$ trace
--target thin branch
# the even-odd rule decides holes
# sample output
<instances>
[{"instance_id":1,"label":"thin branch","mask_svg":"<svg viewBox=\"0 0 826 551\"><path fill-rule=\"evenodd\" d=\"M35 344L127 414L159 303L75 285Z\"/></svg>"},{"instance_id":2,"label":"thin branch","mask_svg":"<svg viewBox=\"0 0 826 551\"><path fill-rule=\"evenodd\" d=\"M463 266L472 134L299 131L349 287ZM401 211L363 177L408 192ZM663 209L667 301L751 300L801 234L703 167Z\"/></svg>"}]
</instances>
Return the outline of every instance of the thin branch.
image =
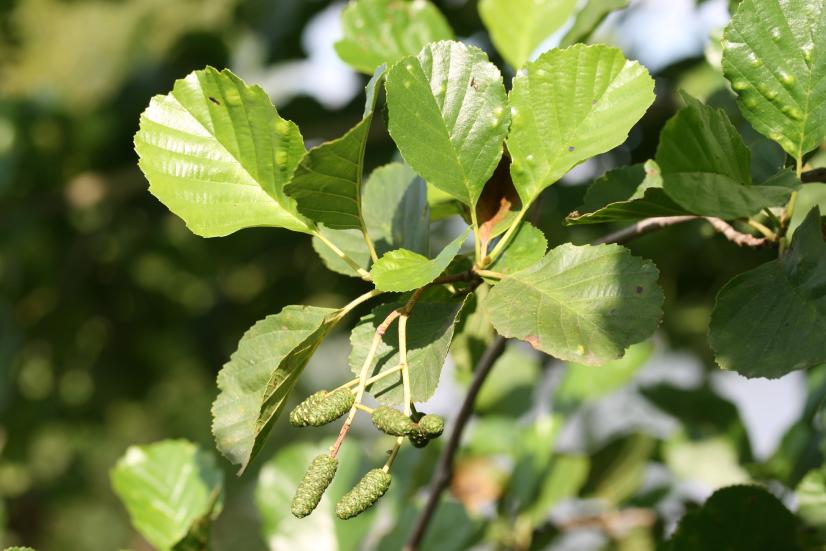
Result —
<instances>
[{"instance_id":1,"label":"thin branch","mask_svg":"<svg viewBox=\"0 0 826 551\"><path fill-rule=\"evenodd\" d=\"M592 244L624 243L655 230L698 219L698 217L689 215L687 216L675 216L647 218L629 226L595 240Z\"/></svg>"},{"instance_id":2,"label":"thin branch","mask_svg":"<svg viewBox=\"0 0 826 551\"><path fill-rule=\"evenodd\" d=\"M720 233L730 241L739 246L744 246L756 248L762 247L771 242L768 238L763 238L740 232L722 219L711 217L707 217L706 219L716 231Z\"/></svg>"},{"instance_id":3,"label":"thin branch","mask_svg":"<svg viewBox=\"0 0 826 551\"><path fill-rule=\"evenodd\" d=\"M456 419L452 433L440 456L433 482L427 502L419 517L408 541L405 547L405 551L415 551L421 543L423 539L431 519L438 505L441 495L449 486L452 478L454 458L459 447L464 429L471 416L475 400L486 378L495 362L504 351L506 338L498 335L485 352L476 367L472 381Z\"/></svg>"},{"instance_id":4,"label":"thin branch","mask_svg":"<svg viewBox=\"0 0 826 551\"><path fill-rule=\"evenodd\" d=\"M826 167L821 168L817 168L806 171L801 174L801 183L826 183Z\"/></svg>"}]
</instances>

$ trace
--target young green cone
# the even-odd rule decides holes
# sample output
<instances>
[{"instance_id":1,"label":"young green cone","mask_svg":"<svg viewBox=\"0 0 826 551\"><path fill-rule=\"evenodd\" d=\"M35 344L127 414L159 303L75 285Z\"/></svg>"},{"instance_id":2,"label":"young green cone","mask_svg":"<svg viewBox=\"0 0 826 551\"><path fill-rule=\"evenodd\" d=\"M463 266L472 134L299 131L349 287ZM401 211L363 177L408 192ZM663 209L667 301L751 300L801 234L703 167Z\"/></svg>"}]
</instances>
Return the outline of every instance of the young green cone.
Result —
<instances>
[{"instance_id":1,"label":"young green cone","mask_svg":"<svg viewBox=\"0 0 826 551\"><path fill-rule=\"evenodd\" d=\"M373 505L388 489L391 481L391 475L380 468L376 468L371 470L358 482L354 488L340 499L336 506L336 515L341 519L348 519L357 516Z\"/></svg>"},{"instance_id":2,"label":"young green cone","mask_svg":"<svg viewBox=\"0 0 826 551\"><path fill-rule=\"evenodd\" d=\"M430 439L436 438L442 434L445 426L444 419L438 415L426 414L418 421L418 425Z\"/></svg>"},{"instance_id":3,"label":"young green cone","mask_svg":"<svg viewBox=\"0 0 826 551\"><path fill-rule=\"evenodd\" d=\"M372 417L372 421L376 428L389 435L398 436L407 436L411 431L415 430L416 425L410 418L403 413L393 408L386 406L382 406L374 410Z\"/></svg>"},{"instance_id":4,"label":"young green cone","mask_svg":"<svg viewBox=\"0 0 826 551\"><path fill-rule=\"evenodd\" d=\"M297 488L291 506L291 513L298 518L302 518L310 514L317 506L324 492L332 481L337 469L338 460L325 453L314 458Z\"/></svg>"},{"instance_id":5,"label":"young green cone","mask_svg":"<svg viewBox=\"0 0 826 551\"><path fill-rule=\"evenodd\" d=\"M314 426L321 426L331 422L340 417L350 409L354 402L354 394L348 389L340 389L330 393L320 391L313 394L295 407L291 412L289 418L290 424L297 427Z\"/></svg>"}]
</instances>

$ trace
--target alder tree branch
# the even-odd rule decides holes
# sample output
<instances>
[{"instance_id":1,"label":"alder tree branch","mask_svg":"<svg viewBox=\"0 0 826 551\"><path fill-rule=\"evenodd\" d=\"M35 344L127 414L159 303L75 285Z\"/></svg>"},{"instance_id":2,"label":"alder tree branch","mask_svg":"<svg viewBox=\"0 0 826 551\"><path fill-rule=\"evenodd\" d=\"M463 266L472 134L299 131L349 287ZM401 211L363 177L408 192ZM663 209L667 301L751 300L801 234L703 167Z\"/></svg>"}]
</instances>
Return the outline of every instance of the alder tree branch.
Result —
<instances>
[{"instance_id":1,"label":"alder tree branch","mask_svg":"<svg viewBox=\"0 0 826 551\"><path fill-rule=\"evenodd\" d=\"M475 367L473 378L461 406L449 438L440 455L426 503L417 520L403 551L417 551L423 540L444 491L448 489L453 475L454 461L466 426L470 419L477 395L496 361L503 354L507 339L499 334L485 351ZM655 230L694 220L703 219L697 216L671 216L645 219L625 228L596 240L592 244L624 243ZM705 218L715 229L730 241L741 246L759 247L765 245L769 240L739 232L728 223L718 218ZM450 278L451 281L462 280L473 276L470 274L457 274L456 279Z\"/></svg>"}]
</instances>

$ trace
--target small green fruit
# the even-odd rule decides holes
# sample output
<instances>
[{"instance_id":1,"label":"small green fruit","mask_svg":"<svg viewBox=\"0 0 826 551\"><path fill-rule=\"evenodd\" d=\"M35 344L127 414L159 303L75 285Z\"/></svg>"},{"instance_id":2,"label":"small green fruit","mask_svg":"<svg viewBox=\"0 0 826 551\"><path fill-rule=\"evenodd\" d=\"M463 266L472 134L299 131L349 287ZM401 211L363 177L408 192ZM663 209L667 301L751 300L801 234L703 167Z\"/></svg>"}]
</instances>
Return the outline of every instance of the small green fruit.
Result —
<instances>
[{"instance_id":1,"label":"small green fruit","mask_svg":"<svg viewBox=\"0 0 826 551\"><path fill-rule=\"evenodd\" d=\"M337 469L338 460L326 454L321 454L314 458L297 488L291 506L291 513L298 518L302 518L310 514L317 506L323 494L333 479Z\"/></svg>"},{"instance_id":2,"label":"small green fruit","mask_svg":"<svg viewBox=\"0 0 826 551\"><path fill-rule=\"evenodd\" d=\"M443 418L437 415L427 414L422 417L418 422L418 426L424 431L429 438L436 438L443 433L445 424Z\"/></svg>"},{"instance_id":3,"label":"small green fruit","mask_svg":"<svg viewBox=\"0 0 826 551\"><path fill-rule=\"evenodd\" d=\"M376 468L369 471L356 485L353 489L342 497L336 506L336 514L339 518L344 520L357 516L373 505L388 489L391 481L391 475L380 468Z\"/></svg>"},{"instance_id":4,"label":"small green fruit","mask_svg":"<svg viewBox=\"0 0 826 551\"><path fill-rule=\"evenodd\" d=\"M289 417L290 424L297 427L312 426L321 426L331 422L340 417L352 407L354 402L354 394L348 389L340 389L330 393L322 390L311 395L292 410Z\"/></svg>"},{"instance_id":5,"label":"small green fruit","mask_svg":"<svg viewBox=\"0 0 826 551\"><path fill-rule=\"evenodd\" d=\"M385 433L394 436L406 436L416 428L416 424L407 416L403 413L393 408L386 406L382 406L374 410L372 417L372 421L376 428Z\"/></svg>"}]
</instances>

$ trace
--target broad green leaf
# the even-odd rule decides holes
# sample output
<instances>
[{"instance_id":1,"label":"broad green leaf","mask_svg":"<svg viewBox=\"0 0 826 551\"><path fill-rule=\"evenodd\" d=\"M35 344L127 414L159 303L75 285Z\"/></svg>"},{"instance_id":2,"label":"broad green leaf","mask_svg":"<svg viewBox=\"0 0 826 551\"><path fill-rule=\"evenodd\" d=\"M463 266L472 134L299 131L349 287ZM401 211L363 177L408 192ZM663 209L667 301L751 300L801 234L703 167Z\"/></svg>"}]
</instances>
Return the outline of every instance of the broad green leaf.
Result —
<instances>
[{"instance_id":1,"label":"broad green leaf","mask_svg":"<svg viewBox=\"0 0 826 551\"><path fill-rule=\"evenodd\" d=\"M649 359L653 351L653 345L648 341L630 346L622 358L609 362L596 369L592 366L574 363L567 365L554 395L554 399L563 407L597 399L621 388L629 383L640 369Z\"/></svg>"},{"instance_id":2,"label":"broad green leaf","mask_svg":"<svg viewBox=\"0 0 826 551\"><path fill-rule=\"evenodd\" d=\"M662 187L662 179L659 167L652 159L643 164L622 167L609 171L593 182L585 193L583 206L566 217L566 224L588 224L641 219L660 216L686 215L687 211L678 205L666 195Z\"/></svg>"},{"instance_id":3,"label":"broad green leaf","mask_svg":"<svg viewBox=\"0 0 826 551\"><path fill-rule=\"evenodd\" d=\"M431 282L441 275L458 253L469 234L469 229L452 241L432 260L420 254L404 249L398 249L385 253L372 267L371 274L375 287L381 291L394 292L401 292L410 291L424 286Z\"/></svg>"},{"instance_id":4,"label":"broad green leaf","mask_svg":"<svg viewBox=\"0 0 826 551\"><path fill-rule=\"evenodd\" d=\"M363 194L364 218L370 236L374 242L377 252L381 254L394 249L401 248L425 255L429 253L429 212L426 185L407 164L395 162L377 168L373 171L365 184Z\"/></svg>"},{"instance_id":5,"label":"broad green leaf","mask_svg":"<svg viewBox=\"0 0 826 551\"><path fill-rule=\"evenodd\" d=\"M418 253L427 254L429 250L429 213L425 183L404 163L390 163L374 170L364 185L361 197L364 222L377 252L381 254L394 249L403 248ZM361 230L334 230L321 225L319 229L322 235L333 243L365 270L370 270L371 257ZM315 236L312 245L328 268L339 273L353 277L362 277Z\"/></svg>"},{"instance_id":6,"label":"broad green leaf","mask_svg":"<svg viewBox=\"0 0 826 551\"><path fill-rule=\"evenodd\" d=\"M666 551L689 551L710 550L745 551L802 551L797 542L797 521L779 500L767 491L757 486L732 486L716 491L699 510L689 512L682 520L672 539L665 547Z\"/></svg>"},{"instance_id":7,"label":"broad green leaf","mask_svg":"<svg viewBox=\"0 0 826 551\"><path fill-rule=\"evenodd\" d=\"M535 348L560 359L594 365L621 357L627 347L650 336L656 328L660 317L663 294L657 283L658 271L652 262L632 256L628 250L618 245L580 246L565 244L551 250L541 261L526 269L512 274L494 287L485 304L495 329L502 335L527 341Z\"/></svg>"},{"instance_id":8,"label":"broad green leaf","mask_svg":"<svg viewBox=\"0 0 826 551\"><path fill-rule=\"evenodd\" d=\"M724 72L738 95L738 104L742 113L756 130L780 144L786 152L798 160L826 140L826 0L743 0L725 31L722 64Z\"/></svg>"},{"instance_id":9,"label":"broad green leaf","mask_svg":"<svg viewBox=\"0 0 826 551\"><path fill-rule=\"evenodd\" d=\"M481 49L456 42L444 41L426 45L418 55L404 58L391 68L386 79L389 131L405 161L427 181L472 208L476 203L484 186L499 162L510 118L507 108L507 99L501 74Z\"/></svg>"},{"instance_id":10,"label":"broad green leaf","mask_svg":"<svg viewBox=\"0 0 826 551\"><path fill-rule=\"evenodd\" d=\"M826 362L826 296L823 291L826 278L826 244L822 238L819 209L814 208L794 234L790 248L784 256L735 277L720 290L710 322L709 341L717 362L724 369L736 371L747 377L777 378L791 371L813 367Z\"/></svg>"},{"instance_id":11,"label":"broad green leaf","mask_svg":"<svg viewBox=\"0 0 826 551\"><path fill-rule=\"evenodd\" d=\"M750 152L723 110L705 106L695 99L684 94L687 106L671 119L662 130L656 159L662 173L663 189L671 199L690 213L731 219L750 216L765 207L786 204L792 191L789 187L770 185L752 185L751 176Z\"/></svg>"},{"instance_id":12,"label":"broad green leaf","mask_svg":"<svg viewBox=\"0 0 826 551\"><path fill-rule=\"evenodd\" d=\"M543 232L528 222L523 222L502 253L490 267L491 270L507 274L519 271L532 265L543 258L547 250L548 244Z\"/></svg>"},{"instance_id":13,"label":"broad green leaf","mask_svg":"<svg viewBox=\"0 0 826 551\"><path fill-rule=\"evenodd\" d=\"M529 205L543 189L556 182L572 168L586 159L605 152L623 143L632 127L637 123L654 100L653 81L644 67L638 63L627 61L619 49L601 45L575 45L563 50L551 50L526 66L526 70L514 79L510 97L512 121L507 143L513 162L511 168L514 183L525 206Z\"/></svg>"},{"instance_id":14,"label":"broad green leaf","mask_svg":"<svg viewBox=\"0 0 826 551\"><path fill-rule=\"evenodd\" d=\"M454 297L435 292L422 298L416 305L408 321L407 328L408 361L411 385L412 401L423 402L429 399L435 391L450 345L458 315L465 301L465 297ZM369 314L362 318L351 334L352 351L349 358L350 369L358 376L361 369L377 327L392 310L405 305L401 302L378 306ZM370 370L370 376L397 366L399 362L397 324L393 324L383 337L377 353L375 365ZM403 397L401 375L388 376L368 387L368 391L384 405L402 405Z\"/></svg>"},{"instance_id":15,"label":"broad green leaf","mask_svg":"<svg viewBox=\"0 0 826 551\"><path fill-rule=\"evenodd\" d=\"M316 444L304 442L291 444L282 448L261 469L255 491L255 502L261 518L263 536L271 551L357 551L373 520L373 509L347 522L338 522L335 515L335 504L355 483L362 473L360 469L360 453L356 444L346 441L338 452L339 464L335 477L316 508L307 518L297 519L291 513L290 506L297 486L310 462L318 455L327 451L333 441L327 441Z\"/></svg>"},{"instance_id":16,"label":"broad green leaf","mask_svg":"<svg viewBox=\"0 0 826 551\"><path fill-rule=\"evenodd\" d=\"M826 544L826 470L822 467L806 474L797 486L795 492L798 506L797 513L806 525L814 530L818 544L822 545Z\"/></svg>"},{"instance_id":17,"label":"broad green leaf","mask_svg":"<svg viewBox=\"0 0 826 551\"><path fill-rule=\"evenodd\" d=\"M362 120L342 137L322 144L312 149L304 156L296 170L292 180L284 191L296 201L299 212L308 218L331 229L364 229L361 196L364 157L367 140L374 113L378 87L383 77L384 67L379 67L367 86L368 100Z\"/></svg>"},{"instance_id":18,"label":"broad green leaf","mask_svg":"<svg viewBox=\"0 0 826 551\"><path fill-rule=\"evenodd\" d=\"M792 218L789 223L788 234L792 235L804 220L812 208L817 206L821 212L826 212L826 183L808 183L800 188L798 195L795 209Z\"/></svg>"},{"instance_id":19,"label":"broad green leaf","mask_svg":"<svg viewBox=\"0 0 826 551\"><path fill-rule=\"evenodd\" d=\"M212 406L213 423L212 428L218 450L234 464L239 465L239 474L243 472L251 459L257 454L308 361L337 320L337 310L307 306L287 306L280 313L266 317L251 327L240 340L236 351L218 374L219 394Z\"/></svg>"},{"instance_id":20,"label":"broad green leaf","mask_svg":"<svg viewBox=\"0 0 826 551\"><path fill-rule=\"evenodd\" d=\"M342 24L344 37L335 44L335 50L342 60L357 70L371 75L378 66L385 63L391 65L399 59L408 55L415 55L426 44L441 40L449 40L453 38L453 32L443 15L432 3L426 0L353 0L342 12Z\"/></svg>"},{"instance_id":21,"label":"broad green leaf","mask_svg":"<svg viewBox=\"0 0 826 551\"><path fill-rule=\"evenodd\" d=\"M573 13L577 4L576 0L480 0L478 7L479 14L492 39L493 43L504 59L514 68L521 68L529 59L531 55L543 41L564 25Z\"/></svg>"},{"instance_id":22,"label":"broad green leaf","mask_svg":"<svg viewBox=\"0 0 826 551\"><path fill-rule=\"evenodd\" d=\"M456 376L461 382L469 383L472 372L494 337L494 331L486 311L482 306L489 291L489 286L482 285L469 295L462 310L453 340L450 347L450 353L455 365Z\"/></svg>"},{"instance_id":23,"label":"broad green leaf","mask_svg":"<svg viewBox=\"0 0 826 551\"><path fill-rule=\"evenodd\" d=\"M223 472L216 466L214 456L201 450L194 444L183 440L167 440L148 445L130 447L110 472L111 483L115 492L126 507L133 525L158 550L171 550L183 541L201 519L213 520L219 514L222 506ZM208 538L208 529L202 535Z\"/></svg>"},{"instance_id":24,"label":"broad green leaf","mask_svg":"<svg viewBox=\"0 0 826 551\"><path fill-rule=\"evenodd\" d=\"M139 165L150 184L149 190L174 213L183 219L193 232L204 237L224 236L246 227L263 226L281 227L300 232L310 232L309 223L297 211L293 200L285 195L284 186L288 183L305 151L303 139L296 125L280 117L264 91L259 86L248 86L228 70L221 71L208 67L175 82L172 93L164 96L155 96L141 116L139 130L135 137L135 148L140 158Z\"/></svg>"},{"instance_id":25,"label":"broad green leaf","mask_svg":"<svg viewBox=\"0 0 826 551\"><path fill-rule=\"evenodd\" d=\"M571 27L566 33L561 40L560 47L566 47L578 42L583 42L588 39L608 14L613 11L625 8L629 5L629 0L587 0L586 4L577 14Z\"/></svg>"}]
</instances>

